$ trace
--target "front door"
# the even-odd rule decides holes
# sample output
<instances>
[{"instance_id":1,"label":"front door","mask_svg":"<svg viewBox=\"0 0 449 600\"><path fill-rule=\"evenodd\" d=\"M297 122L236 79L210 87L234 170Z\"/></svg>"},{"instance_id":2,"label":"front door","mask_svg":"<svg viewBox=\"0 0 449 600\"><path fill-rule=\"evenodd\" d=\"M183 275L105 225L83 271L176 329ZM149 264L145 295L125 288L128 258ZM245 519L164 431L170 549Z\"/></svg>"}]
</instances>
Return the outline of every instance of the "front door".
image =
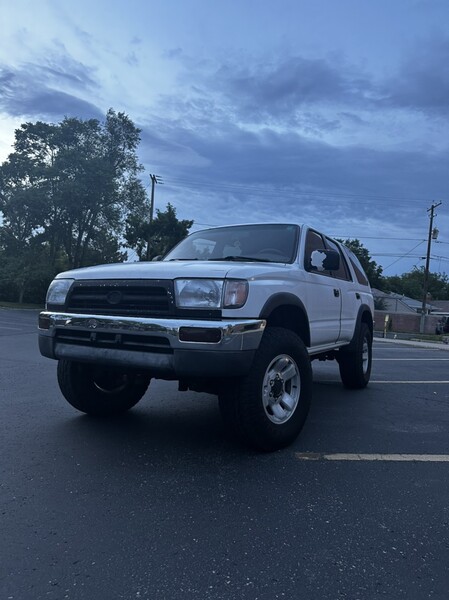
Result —
<instances>
[{"instance_id":1,"label":"front door","mask_svg":"<svg viewBox=\"0 0 449 600\"><path fill-rule=\"evenodd\" d=\"M320 263L321 251L327 249L322 235L315 231L308 230L305 244L304 259L307 305L312 347L334 343L338 340L340 333L342 294L339 280L334 278L331 272L325 271Z\"/></svg>"}]
</instances>

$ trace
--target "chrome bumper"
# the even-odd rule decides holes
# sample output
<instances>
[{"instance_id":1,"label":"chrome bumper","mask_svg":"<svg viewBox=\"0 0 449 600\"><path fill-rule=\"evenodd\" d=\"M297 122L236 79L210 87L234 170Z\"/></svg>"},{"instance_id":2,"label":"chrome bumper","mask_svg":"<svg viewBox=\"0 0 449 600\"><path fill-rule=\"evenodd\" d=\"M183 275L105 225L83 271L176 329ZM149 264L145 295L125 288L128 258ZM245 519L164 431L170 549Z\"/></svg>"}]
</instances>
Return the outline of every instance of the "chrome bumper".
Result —
<instances>
[{"instance_id":1,"label":"chrome bumper","mask_svg":"<svg viewBox=\"0 0 449 600\"><path fill-rule=\"evenodd\" d=\"M204 320L168 319L76 314L45 311L39 314L39 346L42 354L50 358L83 361L148 369L156 376L169 379L189 376L214 377L231 377L245 374L250 368L254 354L260 343L266 323L262 319L208 321Z\"/></svg>"}]
</instances>

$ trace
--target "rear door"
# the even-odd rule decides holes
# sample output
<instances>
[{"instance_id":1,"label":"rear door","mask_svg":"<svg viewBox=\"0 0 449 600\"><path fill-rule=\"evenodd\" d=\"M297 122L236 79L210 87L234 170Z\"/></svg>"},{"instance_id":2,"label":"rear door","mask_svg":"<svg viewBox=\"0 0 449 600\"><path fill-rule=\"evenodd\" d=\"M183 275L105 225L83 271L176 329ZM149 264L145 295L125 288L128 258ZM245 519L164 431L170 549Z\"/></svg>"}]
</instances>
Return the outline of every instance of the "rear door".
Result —
<instances>
[{"instance_id":1,"label":"rear door","mask_svg":"<svg viewBox=\"0 0 449 600\"><path fill-rule=\"evenodd\" d=\"M361 303L360 287L357 281L353 280L346 256L334 240L326 237L325 240L328 249L336 251L340 254L340 268L336 271L332 272L335 287L340 290L341 304L341 311L339 341L344 341L348 342L352 339L359 307Z\"/></svg>"}]
</instances>

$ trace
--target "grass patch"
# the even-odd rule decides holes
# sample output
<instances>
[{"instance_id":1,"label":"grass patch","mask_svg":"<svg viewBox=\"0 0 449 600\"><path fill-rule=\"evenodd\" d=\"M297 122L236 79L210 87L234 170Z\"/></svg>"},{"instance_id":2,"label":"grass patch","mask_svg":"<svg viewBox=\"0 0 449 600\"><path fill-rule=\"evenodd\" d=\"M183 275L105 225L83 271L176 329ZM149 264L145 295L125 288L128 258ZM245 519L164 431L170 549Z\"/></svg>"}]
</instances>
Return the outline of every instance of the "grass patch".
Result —
<instances>
[{"instance_id":1,"label":"grass patch","mask_svg":"<svg viewBox=\"0 0 449 600\"><path fill-rule=\"evenodd\" d=\"M34 309L43 310L44 306L39 304L17 303L13 302L9 302L0 300L0 308L22 309Z\"/></svg>"},{"instance_id":2,"label":"grass patch","mask_svg":"<svg viewBox=\"0 0 449 600\"><path fill-rule=\"evenodd\" d=\"M420 334L419 339L421 339L425 341L442 341L444 336L443 335L439 335L433 334L435 335L427 334Z\"/></svg>"}]
</instances>

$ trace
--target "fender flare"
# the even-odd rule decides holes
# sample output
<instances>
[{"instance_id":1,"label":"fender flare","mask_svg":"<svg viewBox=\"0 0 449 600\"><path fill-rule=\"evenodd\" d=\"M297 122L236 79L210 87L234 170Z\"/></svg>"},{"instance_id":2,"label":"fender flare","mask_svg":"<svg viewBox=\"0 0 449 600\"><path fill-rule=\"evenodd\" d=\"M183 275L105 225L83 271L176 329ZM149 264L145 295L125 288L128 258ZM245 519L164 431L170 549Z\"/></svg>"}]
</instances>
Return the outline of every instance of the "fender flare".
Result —
<instances>
[{"instance_id":1,"label":"fender flare","mask_svg":"<svg viewBox=\"0 0 449 600\"><path fill-rule=\"evenodd\" d=\"M359 308L357 316L355 328L353 336L351 342L341 350L345 352L350 352L354 350L355 345L358 338L361 327L363 321L367 322L371 332L371 335L373 335L373 319L372 312L370 308L367 304L362 304ZM369 319L363 319L364 315L369 315Z\"/></svg>"},{"instance_id":2,"label":"fender flare","mask_svg":"<svg viewBox=\"0 0 449 600\"><path fill-rule=\"evenodd\" d=\"M274 310L280 307L294 307L300 310L303 316L306 329L305 333L306 339L302 341L308 346L310 345L310 326L306 308L303 303L298 297L291 293L285 292L281 292L273 295L266 301L260 312L259 318L267 320Z\"/></svg>"}]
</instances>

